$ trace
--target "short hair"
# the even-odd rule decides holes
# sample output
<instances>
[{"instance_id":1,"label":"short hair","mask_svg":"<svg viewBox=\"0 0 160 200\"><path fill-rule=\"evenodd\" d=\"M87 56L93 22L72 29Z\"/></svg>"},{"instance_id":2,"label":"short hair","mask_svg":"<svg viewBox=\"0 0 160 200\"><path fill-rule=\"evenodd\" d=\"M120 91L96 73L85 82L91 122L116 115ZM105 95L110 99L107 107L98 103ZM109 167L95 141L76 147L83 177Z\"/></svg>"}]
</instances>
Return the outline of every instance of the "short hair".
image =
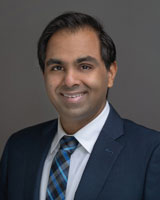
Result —
<instances>
[{"instance_id":1,"label":"short hair","mask_svg":"<svg viewBox=\"0 0 160 200\"><path fill-rule=\"evenodd\" d=\"M110 36L105 32L103 27L101 23L97 20L91 16L86 14L74 12L67 12L59 16L54 19L47 25L39 39L38 44L38 56L39 64L41 68L42 72L44 72L45 63L46 55L46 50L49 39L57 32L61 30L67 29L71 31L75 31L81 28L85 27L89 27L93 29L96 32L100 42L100 51L102 59L108 71L110 69L110 65L116 60L116 48L114 43Z\"/></svg>"}]
</instances>

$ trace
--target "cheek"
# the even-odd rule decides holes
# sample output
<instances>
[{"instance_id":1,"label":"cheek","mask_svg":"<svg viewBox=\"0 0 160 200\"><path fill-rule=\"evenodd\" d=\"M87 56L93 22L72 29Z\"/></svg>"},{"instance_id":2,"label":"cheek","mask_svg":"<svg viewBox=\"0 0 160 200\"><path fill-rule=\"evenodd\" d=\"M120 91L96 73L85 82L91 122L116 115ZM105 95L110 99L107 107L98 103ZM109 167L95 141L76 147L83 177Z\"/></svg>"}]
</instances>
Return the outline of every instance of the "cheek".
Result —
<instances>
[{"instance_id":1,"label":"cheek","mask_svg":"<svg viewBox=\"0 0 160 200\"><path fill-rule=\"evenodd\" d=\"M103 72L99 73L97 73L90 79L88 76L88 82L90 82L90 85L93 86L91 87L96 89L99 90L99 92L104 90L107 89L107 84L108 82L107 77L107 73L106 75L105 70L103 74Z\"/></svg>"},{"instance_id":2,"label":"cheek","mask_svg":"<svg viewBox=\"0 0 160 200\"><path fill-rule=\"evenodd\" d=\"M105 79L94 79L94 82L93 80L88 83L89 87L90 85L91 98L98 99L103 97L106 98L107 88L107 80Z\"/></svg>"},{"instance_id":3,"label":"cheek","mask_svg":"<svg viewBox=\"0 0 160 200\"><path fill-rule=\"evenodd\" d=\"M54 95L55 91L55 84L52 83L54 82L48 79L45 80L45 85L46 91L49 97L52 97Z\"/></svg>"},{"instance_id":4,"label":"cheek","mask_svg":"<svg viewBox=\"0 0 160 200\"><path fill-rule=\"evenodd\" d=\"M48 76L46 77L45 78L45 84L47 89L50 90L51 89L52 90L56 88L58 86L59 82L59 81L56 77L52 76Z\"/></svg>"}]
</instances>

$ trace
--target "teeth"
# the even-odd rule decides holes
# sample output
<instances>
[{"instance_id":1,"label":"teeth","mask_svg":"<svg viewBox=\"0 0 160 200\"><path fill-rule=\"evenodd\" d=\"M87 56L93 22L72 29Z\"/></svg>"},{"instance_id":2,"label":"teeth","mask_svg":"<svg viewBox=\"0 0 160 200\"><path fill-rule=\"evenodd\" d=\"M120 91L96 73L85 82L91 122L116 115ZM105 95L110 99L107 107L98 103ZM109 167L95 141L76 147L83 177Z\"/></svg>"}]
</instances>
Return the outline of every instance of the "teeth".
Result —
<instances>
[{"instance_id":1,"label":"teeth","mask_svg":"<svg viewBox=\"0 0 160 200\"><path fill-rule=\"evenodd\" d=\"M82 94L78 94L74 95L63 94L64 96L70 98L74 98L82 96Z\"/></svg>"}]
</instances>

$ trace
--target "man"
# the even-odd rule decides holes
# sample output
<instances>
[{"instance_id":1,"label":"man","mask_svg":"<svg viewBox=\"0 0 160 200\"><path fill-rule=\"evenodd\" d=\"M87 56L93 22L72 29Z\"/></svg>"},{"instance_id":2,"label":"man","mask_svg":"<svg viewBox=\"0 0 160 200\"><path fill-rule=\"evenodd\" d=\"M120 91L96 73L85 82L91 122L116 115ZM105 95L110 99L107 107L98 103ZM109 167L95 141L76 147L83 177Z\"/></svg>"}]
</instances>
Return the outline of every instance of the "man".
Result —
<instances>
[{"instance_id":1,"label":"man","mask_svg":"<svg viewBox=\"0 0 160 200\"><path fill-rule=\"evenodd\" d=\"M93 17L83 14L70 12L62 15L51 21L42 34L39 41L38 48L38 55L39 61L43 74L47 92L52 103L55 107L59 115L58 119L40 124L20 131L12 136L7 143L2 158L0 168L0 200L51 200L55 199L78 200L156 200L160 199L160 134L157 132L138 125L128 120L122 119L108 102L106 98L108 91L113 85L115 76L117 71L116 52L114 44L112 40L104 31L102 26Z\"/></svg>"}]
</instances>

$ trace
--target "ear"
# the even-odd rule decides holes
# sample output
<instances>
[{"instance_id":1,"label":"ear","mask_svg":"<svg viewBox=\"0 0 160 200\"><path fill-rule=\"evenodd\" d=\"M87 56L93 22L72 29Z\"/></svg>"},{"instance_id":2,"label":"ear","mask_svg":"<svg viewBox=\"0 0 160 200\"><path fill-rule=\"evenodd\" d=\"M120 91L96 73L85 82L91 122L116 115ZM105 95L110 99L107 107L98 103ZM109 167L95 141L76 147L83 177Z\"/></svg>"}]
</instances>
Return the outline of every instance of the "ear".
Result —
<instances>
[{"instance_id":1,"label":"ear","mask_svg":"<svg viewBox=\"0 0 160 200\"><path fill-rule=\"evenodd\" d=\"M107 72L108 74L107 73L108 79L108 85L107 83L108 88L111 88L113 86L115 77L117 72L118 67L117 66L117 62L115 61L111 64L110 68Z\"/></svg>"}]
</instances>

